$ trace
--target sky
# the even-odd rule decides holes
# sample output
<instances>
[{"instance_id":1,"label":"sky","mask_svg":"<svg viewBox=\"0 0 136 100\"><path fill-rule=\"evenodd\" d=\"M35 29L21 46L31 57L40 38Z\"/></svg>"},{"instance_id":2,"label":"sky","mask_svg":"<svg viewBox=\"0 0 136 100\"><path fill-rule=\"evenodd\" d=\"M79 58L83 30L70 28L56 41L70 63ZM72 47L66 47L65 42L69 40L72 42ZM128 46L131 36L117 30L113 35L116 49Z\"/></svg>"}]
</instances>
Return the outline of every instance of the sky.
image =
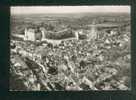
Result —
<instances>
[{"instance_id":1,"label":"sky","mask_svg":"<svg viewBox=\"0 0 136 100\"><path fill-rule=\"evenodd\" d=\"M119 13L123 12L130 13L130 8L131 10L130 6L13 6L10 8L11 14L36 14L41 13L39 14L44 13L42 14L46 13L44 14L49 13L78 13L93 12L101 12L99 13L103 12L101 13L111 12L115 12Z\"/></svg>"}]
</instances>

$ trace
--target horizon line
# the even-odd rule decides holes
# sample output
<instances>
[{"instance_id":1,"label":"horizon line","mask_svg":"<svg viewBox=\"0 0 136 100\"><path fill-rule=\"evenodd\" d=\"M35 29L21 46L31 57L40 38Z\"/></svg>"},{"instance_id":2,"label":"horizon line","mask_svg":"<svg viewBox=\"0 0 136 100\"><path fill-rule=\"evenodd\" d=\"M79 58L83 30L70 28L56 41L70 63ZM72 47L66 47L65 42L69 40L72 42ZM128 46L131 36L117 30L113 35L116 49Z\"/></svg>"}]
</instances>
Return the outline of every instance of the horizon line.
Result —
<instances>
[{"instance_id":1,"label":"horizon line","mask_svg":"<svg viewBox=\"0 0 136 100\"><path fill-rule=\"evenodd\" d=\"M50 14L54 13L52 14L63 13L61 14L65 13L63 14L70 13L102 13L111 12L120 13L124 13L122 12L127 13L127 12L130 13L131 11L131 7L129 6L123 6L117 5L115 6L11 6L10 9L10 13L13 14L36 14L41 13L39 14L43 13L47 14L50 13L48 14L52 13Z\"/></svg>"},{"instance_id":2,"label":"horizon line","mask_svg":"<svg viewBox=\"0 0 136 100\"><path fill-rule=\"evenodd\" d=\"M34 15L39 14L55 14L53 15L58 14L77 14L90 13L97 13L95 14L99 13L102 14L111 13L122 14L120 13L130 14L130 12L77 12L71 13L73 12L69 13L11 13L11 15L27 15L36 14Z\"/></svg>"}]
</instances>

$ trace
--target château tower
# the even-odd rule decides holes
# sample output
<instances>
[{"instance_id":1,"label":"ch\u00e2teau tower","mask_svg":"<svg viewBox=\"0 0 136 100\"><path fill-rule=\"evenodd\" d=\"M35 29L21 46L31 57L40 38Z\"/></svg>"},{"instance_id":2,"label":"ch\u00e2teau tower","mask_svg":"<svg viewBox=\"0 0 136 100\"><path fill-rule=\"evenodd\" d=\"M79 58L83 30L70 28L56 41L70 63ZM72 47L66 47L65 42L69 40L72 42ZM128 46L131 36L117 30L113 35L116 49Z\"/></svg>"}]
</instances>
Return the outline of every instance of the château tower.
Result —
<instances>
[{"instance_id":1,"label":"ch\u00e2teau tower","mask_svg":"<svg viewBox=\"0 0 136 100\"><path fill-rule=\"evenodd\" d=\"M89 32L88 38L91 39L97 39L97 32L98 34L97 30L96 21L94 19L91 26L90 34Z\"/></svg>"}]
</instances>

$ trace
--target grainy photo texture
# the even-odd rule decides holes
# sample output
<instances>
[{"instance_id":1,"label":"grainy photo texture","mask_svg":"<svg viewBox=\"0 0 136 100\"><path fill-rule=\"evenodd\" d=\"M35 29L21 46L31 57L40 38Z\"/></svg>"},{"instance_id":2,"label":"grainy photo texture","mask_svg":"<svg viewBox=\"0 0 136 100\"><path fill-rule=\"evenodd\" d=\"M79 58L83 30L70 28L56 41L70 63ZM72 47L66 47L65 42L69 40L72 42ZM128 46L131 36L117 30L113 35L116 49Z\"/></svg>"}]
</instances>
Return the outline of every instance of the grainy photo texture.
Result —
<instances>
[{"instance_id":1,"label":"grainy photo texture","mask_svg":"<svg viewBox=\"0 0 136 100\"><path fill-rule=\"evenodd\" d=\"M130 6L11 6L10 11L11 14L10 21L10 79L9 83L10 87L9 91L81 91L114 90L131 90L131 56L130 54L131 50L130 46L131 42L131 26L130 22L131 18L130 13Z\"/></svg>"}]
</instances>

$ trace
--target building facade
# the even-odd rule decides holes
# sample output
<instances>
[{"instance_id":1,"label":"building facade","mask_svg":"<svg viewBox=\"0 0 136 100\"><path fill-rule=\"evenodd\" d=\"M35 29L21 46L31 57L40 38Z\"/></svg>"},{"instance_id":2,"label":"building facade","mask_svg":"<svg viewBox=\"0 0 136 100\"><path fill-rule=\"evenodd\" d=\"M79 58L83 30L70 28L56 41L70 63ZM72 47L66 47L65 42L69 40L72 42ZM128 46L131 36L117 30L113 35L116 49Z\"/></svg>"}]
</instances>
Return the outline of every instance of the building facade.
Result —
<instances>
[{"instance_id":1,"label":"building facade","mask_svg":"<svg viewBox=\"0 0 136 100\"><path fill-rule=\"evenodd\" d=\"M35 30L33 29L27 29L26 27L25 31L24 40L33 41L37 40L35 38Z\"/></svg>"},{"instance_id":2,"label":"building facade","mask_svg":"<svg viewBox=\"0 0 136 100\"><path fill-rule=\"evenodd\" d=\"M24 34L25 32L24 37L25 42L26 40L29 41L33 41L40 40L41 42L42 38L45 38L44 32L39 29L31 28L26 28Z\"/></svg>"}]
</instances>

